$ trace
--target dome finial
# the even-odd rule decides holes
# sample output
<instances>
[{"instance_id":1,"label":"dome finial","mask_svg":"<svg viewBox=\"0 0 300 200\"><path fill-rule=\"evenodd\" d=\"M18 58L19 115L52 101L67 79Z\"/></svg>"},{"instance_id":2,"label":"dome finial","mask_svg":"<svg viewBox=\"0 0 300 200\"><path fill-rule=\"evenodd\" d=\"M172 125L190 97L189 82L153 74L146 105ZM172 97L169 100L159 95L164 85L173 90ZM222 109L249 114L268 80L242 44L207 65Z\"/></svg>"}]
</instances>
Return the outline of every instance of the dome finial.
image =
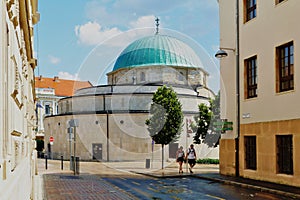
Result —
<instances>
[{"instance_id":1,"label":"dome finial","mask_svg":"<svg viewBox=\"0 0 300 200\"><path fill-rule=\"evenodd\" d=\"M155 20L156 22L155 26L156 24L156 33L154 34L158 34L159 32L159 18L157 16Z\"/></svg>"}]
</instances>

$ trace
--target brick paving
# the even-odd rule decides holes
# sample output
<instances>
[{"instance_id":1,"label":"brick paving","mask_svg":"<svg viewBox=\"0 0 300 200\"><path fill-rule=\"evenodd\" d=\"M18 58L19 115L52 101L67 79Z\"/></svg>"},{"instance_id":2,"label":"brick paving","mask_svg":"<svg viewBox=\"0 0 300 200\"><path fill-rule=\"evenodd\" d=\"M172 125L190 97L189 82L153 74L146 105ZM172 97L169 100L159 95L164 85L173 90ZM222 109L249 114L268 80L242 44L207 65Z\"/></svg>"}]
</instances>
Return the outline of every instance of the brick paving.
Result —
<instances>
[{"instance_id":1,"label":"brick paving","mask_svg":"<svg viewBox=\"0 0 300 200\"><path fill-rule=\"evenodd\" d=\"M108 183L104 180L94 175L83 175L77 176L66 174L43 174L44 184L44 199L51 200L112 200L116 200L120 199L124 200L128 200L137 199L132 196L124 191Z\"/></svg>"}]
</instances>

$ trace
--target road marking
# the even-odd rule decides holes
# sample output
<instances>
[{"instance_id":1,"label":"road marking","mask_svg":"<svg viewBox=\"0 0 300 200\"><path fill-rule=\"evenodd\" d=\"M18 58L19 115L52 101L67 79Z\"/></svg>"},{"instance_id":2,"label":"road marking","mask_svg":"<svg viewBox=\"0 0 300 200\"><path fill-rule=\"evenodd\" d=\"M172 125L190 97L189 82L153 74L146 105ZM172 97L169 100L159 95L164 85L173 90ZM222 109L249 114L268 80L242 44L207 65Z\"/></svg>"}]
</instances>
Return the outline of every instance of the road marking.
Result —
<instances>
[{"instance_id":1,"label":"road marking","mask_svg":"<svg viewBox=\"0 0 300 200\"><path fill-rule=\"evenodd\" d=\"M158 192L158 190L156 190L150 187L147 187L147 189L151 191Z\"/></svg>"},{"instance_id":2,"label":"road marking","mask_svg":"<svg viewBox=\"0 0 300 200\"><path fill-rule=\"evenodd\" d=\"M224 200L226 199L222 198L212 195L206 194L206 196L216 199L220 200Z\"/></svg>"},{"instance_id":3,"label":"road marking","mask_svg":"<svg viewBox=\"0 0 300 200\"><path fill-rule=\"evenodd\" d=\"M141 184L133 181L131 182L136 185L140 185Z\"/></svg>"}]
</instances>

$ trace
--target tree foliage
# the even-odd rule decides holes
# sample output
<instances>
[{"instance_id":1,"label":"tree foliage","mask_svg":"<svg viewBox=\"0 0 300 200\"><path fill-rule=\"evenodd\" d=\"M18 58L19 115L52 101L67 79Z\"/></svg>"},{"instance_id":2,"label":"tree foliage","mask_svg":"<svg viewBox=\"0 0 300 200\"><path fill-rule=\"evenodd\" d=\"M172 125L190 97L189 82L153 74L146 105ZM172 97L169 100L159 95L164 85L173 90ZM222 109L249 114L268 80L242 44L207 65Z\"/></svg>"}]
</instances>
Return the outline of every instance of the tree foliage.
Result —
<instances>
[{"instance_id":1,"label":"tree foliage","mask_svg":"<svg viewBox=\"0 0 300 200\"><path fill-rule=\"evenodd\" d=\"M220 92L218 92L214 99L210 99L210 103L209 105L203 104L203 103L198 106L199 110L199 114L198 115L194 117L196 124L192 124L191 127L195 134L193 140L194 138L194 143L199 144L200 144L202 140L204 144L205 143L210 147L216 146L219 144L219 140L221 132L214 127L213 124L215 122L220 121Z\"/></svg>"},{"instance_id":2,"label":"tree foliage","mask_svg":"<svg viewBox=\"0 0 300 200\"><path fill-rule=\"evenodd\" d=\"M198 116L195 116L194 118L197 124L198 125L192 125L192 129L195 133L194 138L193 136L194 142L195 144L199 144L201 143L201 139L204 139L208 131L212 115L209 106L203 103L199 104L201 105L198 105L199 112Z\"/></svg>"},{"instance_id":3,"label":"tree foliage","mask_svg":"<svg viewBox=\"0 0 300 200\"><path fill-rule=\"evenodd\" d=\"M150 110L151 117L145 121L148 128L150 135L156 144L160 144L165 145L175 141L179 138L181 132L183 119L182 106L180 102L177 97L176 92L175 94L174 90L170 87L163 86L158 88L158 90L154 93Z\"/></svg>"},{"instance_id":4,"label":"tree foliage","mask_svg":"<svg viewBox=\"0 0 300 200\"><path fill-rule=\"evenodd\" d=\"M215 122L220 121L221 117L220 119L220 90L217 95L216 94L215 98L210 100L210 109L212 113L211 124L213 124ZM220 133L220 131L217 131L215 126L212 125L211 128L214 133Z\"/></svg>"}]
</instances>

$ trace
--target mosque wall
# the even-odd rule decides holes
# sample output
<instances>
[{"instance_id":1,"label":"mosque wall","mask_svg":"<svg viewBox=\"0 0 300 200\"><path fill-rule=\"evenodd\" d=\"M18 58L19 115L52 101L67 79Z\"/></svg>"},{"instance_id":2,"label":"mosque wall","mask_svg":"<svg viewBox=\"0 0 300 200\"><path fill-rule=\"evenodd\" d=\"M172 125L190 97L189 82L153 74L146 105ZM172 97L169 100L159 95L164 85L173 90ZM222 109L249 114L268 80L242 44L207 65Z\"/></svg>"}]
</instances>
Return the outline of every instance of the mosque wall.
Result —
<instances>
[{"instance_id":1,"label":"mosque wall","mask_svg":"<svg viewBox=\"0 0 300 200\"><path fill-rule=\"evenodd\" d=\"M186 112L197 112L198 110L198 105L202 103L207 104L208 104L208 103L207 99L199 99L192 97L186 97L182 96L179 98L181 103L182 103L182 109Z\"/></svg>"},{"instance_id":2,"label":"mosque wall","mask_svg":"<svg viewBox=\"0 0 300 200\"><path fill-rule=\"evenodd\" d=\"M148 67L136 67L132 69L128 68L115 71L108 74L108 85L135 84L143 84L151 82L152 83L167 83L183 85L200 85L207 86L206 79L208 74L199 68L174 67L159 66L155 66L151 67L147 66Z\"/></svg>"},{"instance_id":3,"label":"mosque wall","mask_svg":"<svg viewBox=\"0 0 300 200\"><path fill-rule=\"evenodd\" d=\"M153 93L145 94L136 94L119 94L109 95L85 96L69 98L64 99L59 101L59 105L60 109L59 114L82 113L104 112L106 110L119 112L118 111L148 111L152 102ZM178 95L179 100L182 104L183 112L193 112L198 111L198 105L202 103L208 103L207 98L198 98L194 96ZM175 90L182 91L176 87Z\"/></svg>"},{"instance_id":4,"label":"mosque wall","mask_svg":"<svg viewBox=\"0 0 300 200\"><path fill-rule=\"evenodd\" d=\"M52 117L46 117L44 121L45 127L45 136L46 152L52 152L48 154L50 158L59 159L62 154L68 160L70 157L70 151L73 156L74 154L74 137L70 137L67 131L69 125L68 123L70 119L78 119L79 125L76 129L76 149L75 156L80 157L80 160L91 160L96 157L93 147L97 144L101 146L101 156L96 159L114 161L130 160L143 160L152 157L152 141L148 133L145 123L146 118L148 118L148 114L130 114L126 114L108 114L80 115L68 115ZM161 160L161 145L154 145L154 159ZM53 145L48 144L50 135L54 138ZM168 153L168 149L166 148L166 154Z\"/></svg>"},{"instance_id":5,"label":"mosque wall","mask_svg":"<svg viewBox=\"0 0 300 200\"><path fill-rule=\"evenodd\" d=\"M80 157L80 160L97 160L95 159L106 161L143 161L147 159L161 160L161 144L153 144L153 155L152 152L152 141L144 121L150 116L145 113L120 113L118 114L87 114L69 115L50 117L46 117L44 121L45 125L45 137L46 151L51 151L48 157L59 160L62 154L67 161L70 157L70 151L73 156L74 154L74 138L69 136L67 129L69 126L68 122L72 119L76 119L79 121L79 125L76 129L76 149L75 156ZM194 135L190 129L189 124L192 123L194 115L193 114L185 115L181 136L180 136L179 140L175 143L177 147L182 146L186 149L188 148L189 144L193 143L193 137ZM198 157L201 158L208 156L214 158L218 157L218 148L208 148L202 145L196 145L195 147L198 153ZM169 161L170 157L169 145L164 147L165 155L165 159ZM49 144L49 136L55 137L53 145ZM51 150L47 148L50 145Z\"/></svg>"},{"instance_id":6,"label":"mosque wall","mask_svg":"<svg viewBox=\"0 0 300 200\"><path fill-rule=\"evenodd\" d=\"M45 133L45 147L47 152L52 152L49 155L50 158L60 158L61 154L66 158L70 158L70 151L73 156L74 152L74 137L68 133L69 121L74 118L79 120L79 127L76 128L76 152L75 154L83 159L83 160L92 158L92 151L91 147L85 144L94 141L105 141L106 135L106 116L86 115L64 115L66 116L46 117L44 121ZM51 135L54 139L53 145L51 145L49 150L49 139Z\"/></svg>"}]
</instances>

